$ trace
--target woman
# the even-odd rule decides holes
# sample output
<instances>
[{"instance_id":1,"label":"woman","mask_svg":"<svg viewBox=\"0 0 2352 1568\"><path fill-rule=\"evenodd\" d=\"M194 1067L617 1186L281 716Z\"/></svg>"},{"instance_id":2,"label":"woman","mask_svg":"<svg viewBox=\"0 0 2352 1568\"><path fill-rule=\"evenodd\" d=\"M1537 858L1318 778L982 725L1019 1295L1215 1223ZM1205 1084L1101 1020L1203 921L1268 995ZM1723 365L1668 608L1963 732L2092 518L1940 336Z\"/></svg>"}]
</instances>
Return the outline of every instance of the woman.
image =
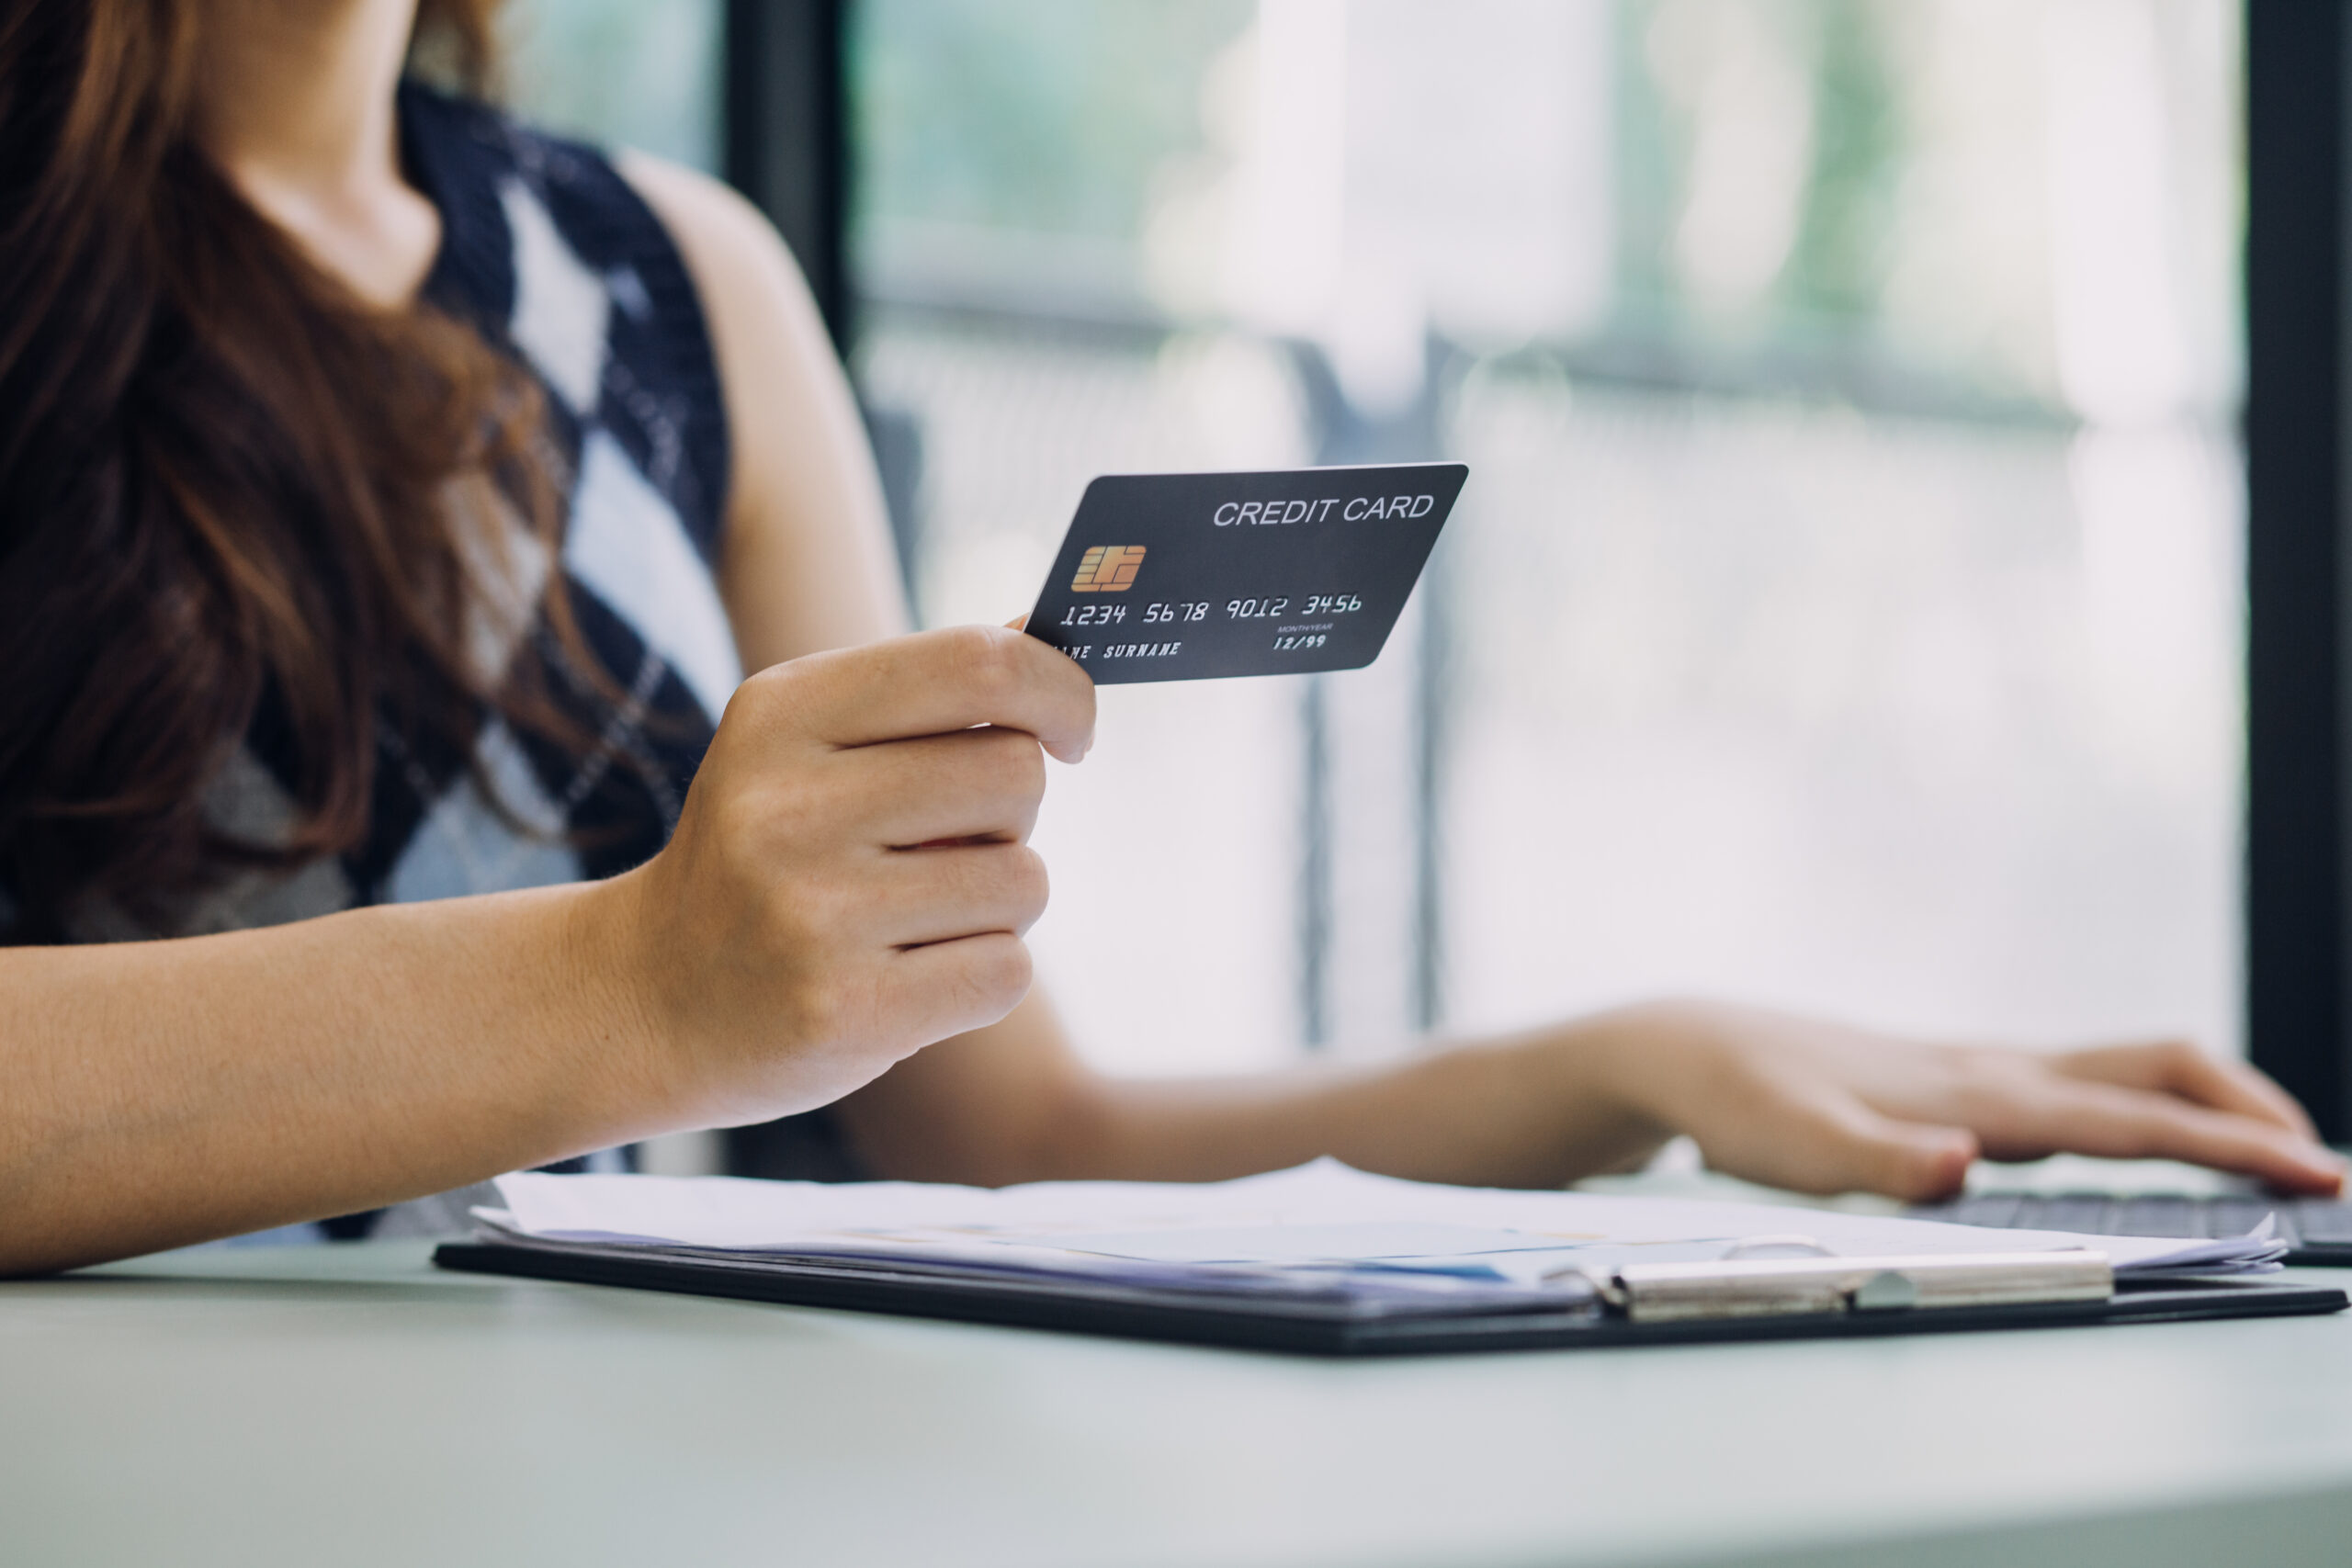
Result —
<instances>
[{"instance_id":1,"label":"woman","mask_svg":"<svg viewBox=\"0 0 2352 1568\"><path fill-rule=\"evenodd\" d=\"M40 1270L389 1204L666 1132L802 1115L793 1136L844 1170L984 1184L1057 1177L1217 1179L1331 1154L1371 1169L1451 1182L1545 1185L1638 1160L1681 1131L1719 1168L1799 1190L1945 1193L1978 1155L2174 1155L2324 1192L2340 1177L2294 1104L2258 1075L2171 1043L2044 1055L1912 1044L1730 1008L1661 1003L1367 1069L1141 1085L1083 1069L1031 980L1021 937L1045 904L1045 873L1027 845L1047 753L1075 761L1091 743L1092 689L1075 665L1018 634L981 627L903 636L876 488L844 382L787 255L757 216L717 185L649 158L604 159L400 82L414 47L484 73L490 0L36 0L0 28L0 1271Z\"/></svg>"}]
</instances>

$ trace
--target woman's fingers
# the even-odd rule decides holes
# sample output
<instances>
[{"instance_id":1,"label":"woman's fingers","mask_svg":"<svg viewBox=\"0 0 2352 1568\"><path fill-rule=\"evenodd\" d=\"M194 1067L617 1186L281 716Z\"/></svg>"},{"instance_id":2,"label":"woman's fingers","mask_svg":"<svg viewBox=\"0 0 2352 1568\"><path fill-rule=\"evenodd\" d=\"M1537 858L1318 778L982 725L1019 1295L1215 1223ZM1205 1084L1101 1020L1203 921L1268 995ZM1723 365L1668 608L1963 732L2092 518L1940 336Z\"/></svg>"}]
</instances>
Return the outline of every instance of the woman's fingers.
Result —
<instances>
[{"instance_id":1,"label":"woman's fingers","mask_svg":"<svg viewBox=\"0 0 2352 1568\"><path fill-rule=\"evenodd\" d=\"M2029 1159L2063 1152L2117 1158L2170 1158L2251 1176L2294 1193L2335 1194L2345 1187L2346 1163L2314 1141L2300 1108L2259 1073L2175 1043L2114 1046L2048 1056L2002 1049L1922 1045L1756 1010L1692 1004L1666 1004L1633 1013L1622 1037L1641 1047L1624 1056L1621 1089L1631 1110L1648 1124L1693 1135L1713 1167L1766 1183L1820 1192L1863 1189L1917 1200L1957 1190L1973 1158Z\"/></svg>"},{"instance_id":2,"label":"woman's fingers","mask_svg":"<svg viewBox=\"0 0 2352 1568\"><path fill-rule=\"evenodd\" d=\"M920 634L797 661L800 685L796 714L805 732L836 747L856 747L989 725L1029 732L1053 755L1075 762L1091 744L1095 715L1094 686L1084 670L1055 648L1007 628L973 626Z\"/></svg>"},{"instance_id":3,"label":"woman's fingers","mask_svg":"<svg viewBox=\"0 0 2352 1568\"><path fill-rule=\"evenodd\" d=\"M937 846L893 852L877 882L878 937L891 948L905 950L989 933L1023 935L1045 911L1049 887L1043 859L1018 842Z\"/></svg>"},{"instance_id":4,"label":"woman's fingers","mask_svg":"<svg viewBox=\"0 0 2352 1568\"><path fill-rule=\"evenodd\" d=\"M2053 1071L2032 1076L1999 1106L1987 1107L1976 1128L1989 1156L2008 1159L2036 1158L2061 1151L2111 1158L2169 1158L2254 1177L2290 1191L2333 1194L2341 1189L2343 1163L2327 1150L2270 1120L2192 1103L2172 1092L2075 1079Z\"/></svg>"},{"instance_id":5,"label":"woman's fingers","mask_svg":"<svg viewBox=\"0 0 2352 1568\"><path fill-rule=\"evenodd\" d=\"M1958 1190L1979 1151L1977 1139L1969 1130L1885 1115L1836 1082L1770 1078L1740 1085L1733 1095L1710 1094L1688 1105L1676 1122L1697 1141L1710 1168L1771 1186L1822 1194L1864 1190L1920 1201Z\"/></svg>"},{"instance_id":6,"label":"woman's fingers","mask_svg":"<svg viewBox=\"0 0 2352 1568\"><path fill-rule=\"evenodd\" d=\"M2267 1077L2243 1063L2218 1059L2185 1042L2174 1041L2091 1048L2064 1053L2048 1059L2052 1070L2069 1077L2176 1095L2191 1102L2256 1118L2315 1141L2316 1133L2303 1108Z\"/></svg>"},{"instance_id":7,"label":"woman's fingers","mask_svg":"<svg viewBox=\"0 0 2352 1568\"><path fill-rule=\"evenodd\" d=\"M1628 1084L1634 1108L1658 1125L1692 1134L1714 1168L1769 1183L1815 1191L1864 1189L1915 1200L1957 1190L1973 1158L2030 1159L2064 1152L2114 1158L2169 1158L2246 1175L2295 1193L2335 1194L2345 1186L2346 1163L2311 1138L2309 1122L2278 1087L2251 1069L2173 1043L2114 1046L2049 1056L2000 1049L1925 1046L1751 1010L1682 1005L1655 1010Z\"/></svg>"},{"instance_id":8,"label":"woman's fingers","mask_svg":"<svg viewBox=\"0 0 2352 1568\"><path fill-rule=\"evenodd\" d=\"M1002 1018L1027 994L1033 976L1032 961L1024 944L1016 937L998 931L922 946L898 953L885 969L880 981L885 1009L901 1019L910 1044L917 1047L984 1027Z\"/></svg>"},{"instance_id":9,"label":"woman's fingers","mask_svg":"<svg viewBox=\"0 0 2352 1568\"><path fill-rule=\"evenodd\" d=\"M1783 1135L1792 1140L1792 1154L1801 1162L1798 1190L1824 1193L1863 1190L1917 1202L1958 1192L1978 1152L1978 1140L1964 1128L1934 1125L1883 1116L1852 1097L1838 1095L1814 1105L1792 1108Z\"/></svg>"},{"instance_id":10,"label":"woman's fingers","mask_svg":"<svg viewBox=\"0 0 2352 1568\"><path fill-rule=\"evenodd\" d=\"M870 813L869 841L891 847L927 844L940 840L992 839L1025 842L1033 827L1046 782L1043 754L1035 738L1017 730L982 728L868 747L835 757L834 764L855 773L855 787Z\"/></svg>"}]
</instances>

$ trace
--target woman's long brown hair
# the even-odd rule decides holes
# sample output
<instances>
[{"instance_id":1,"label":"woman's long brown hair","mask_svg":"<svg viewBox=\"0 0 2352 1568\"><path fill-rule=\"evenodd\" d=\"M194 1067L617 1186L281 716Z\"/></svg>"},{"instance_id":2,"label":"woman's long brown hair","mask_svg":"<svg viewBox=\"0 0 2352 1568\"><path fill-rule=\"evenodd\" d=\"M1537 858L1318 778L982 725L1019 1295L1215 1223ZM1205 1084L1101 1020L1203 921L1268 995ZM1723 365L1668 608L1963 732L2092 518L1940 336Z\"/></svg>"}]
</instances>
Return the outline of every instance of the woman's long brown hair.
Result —
<instances>
[{"instance_id":1,"label":"woman's long brown hair","mask_svg":"<svg viewBox=\"0 0 2352 1568\"><path fill-rule=\"evenodd\" d=\"M530 482L541 410L532 382L469 330L424 308L390 312L363 306L248 206L190 140L200 0L20 0L0 14L0 890L14 894L0 940L60 941L95 904L153 923L226 865L289 865L360 844L370 818L379 723L466 742L485 708L537 711L508 671L484 672L466 652L480 547L447 500L455 484L495 475L535 528L552 534L546 484ZM229 837L203 807L207 785L259 720L286 738L296 819L265 843ZM478 81L490 70L492 0L424 0L418 33Z\"/></svg>"}]
</instances>

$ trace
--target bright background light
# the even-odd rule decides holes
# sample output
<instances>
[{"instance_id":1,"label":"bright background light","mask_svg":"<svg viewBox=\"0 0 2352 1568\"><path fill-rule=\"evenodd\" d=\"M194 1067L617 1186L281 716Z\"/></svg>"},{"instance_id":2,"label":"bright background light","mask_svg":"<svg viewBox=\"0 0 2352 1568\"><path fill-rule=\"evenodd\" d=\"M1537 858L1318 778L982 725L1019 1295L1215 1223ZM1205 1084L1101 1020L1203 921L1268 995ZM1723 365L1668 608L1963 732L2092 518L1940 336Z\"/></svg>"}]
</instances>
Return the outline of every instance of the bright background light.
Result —
<instances>
[{"instance_id":1,"label":"bright background light","mask_svg":"<svg viewBox=\"0 0 2352 1568\"><path fill-rule=\"evenodd\" d=\"M1313 1030L1339 1053L1400 1049L1426 1017L1450 1031L1513 1025L1663 990L1744 996L1922 1031L2043 1042L2167 1031L2236 1049L2242 644L2237 9L2213 0L867 0L854 9L855 370L866 400L921 433L914 586L928 621L1000 620L1026 607L1084 482L1095 473L1442 453L1471 463L1473 480L1418 605L1378 667L1324 682L1220 682L1105 692L1102 742L1081 769L1057 770L1041 832L1057 894L1035 944L1086 1050L1124 1070L1227 1069L1291 1060ZM610 134L707 158L713 11L533 0L537 81L608 84L537 101Z\"/></svg>"}]
</instances>

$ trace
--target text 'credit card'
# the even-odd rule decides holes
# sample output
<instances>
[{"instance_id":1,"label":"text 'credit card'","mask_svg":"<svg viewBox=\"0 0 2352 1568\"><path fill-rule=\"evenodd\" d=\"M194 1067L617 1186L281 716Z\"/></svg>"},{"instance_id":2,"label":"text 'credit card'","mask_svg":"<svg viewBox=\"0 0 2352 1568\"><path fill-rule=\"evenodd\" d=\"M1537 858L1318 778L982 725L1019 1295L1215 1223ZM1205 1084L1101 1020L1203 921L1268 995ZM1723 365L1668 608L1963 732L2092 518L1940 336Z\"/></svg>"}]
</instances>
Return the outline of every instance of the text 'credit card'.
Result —
<instances>
[{"instance_id":1,"label":"text 'credit card'","mask_svg":"<svg viewBox=\"0 0 2352 1568\"><path fill-rule=\"evenodd\" d=\"M1363 667L1375 660L1404 607L1468 474L1458 462L1207 474L1104 476L1089 484L1026 630L1082 663L1098 684L1337 671Z\"/></svg>"}]
</instances>

